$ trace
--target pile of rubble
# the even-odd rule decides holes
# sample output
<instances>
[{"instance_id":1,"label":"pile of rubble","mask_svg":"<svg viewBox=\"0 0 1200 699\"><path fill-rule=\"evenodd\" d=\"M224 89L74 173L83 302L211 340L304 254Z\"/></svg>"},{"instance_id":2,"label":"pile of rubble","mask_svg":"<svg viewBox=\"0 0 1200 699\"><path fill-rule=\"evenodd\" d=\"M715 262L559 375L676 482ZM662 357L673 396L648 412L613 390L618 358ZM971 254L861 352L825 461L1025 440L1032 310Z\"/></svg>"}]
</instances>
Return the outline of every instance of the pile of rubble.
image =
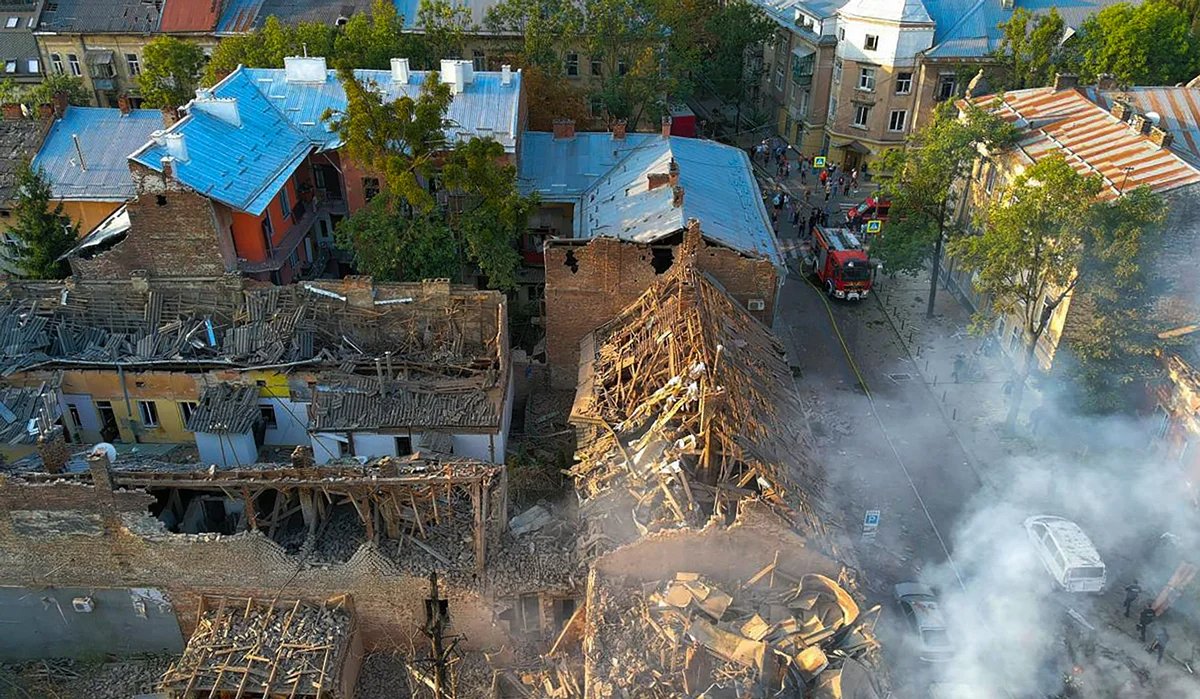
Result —
<instances>
[{"instance_id":1,"label":"pile of rubble","mask_svg":"<svg viewBox=\"0 0 1200 699\"><path fill-rule=\"evenodd\" d=\"M17 664L0 665L0 699L25 699L45 697L56 699L126 699L154 692L162 673L175 660L174 656L149 655L126 658L116 662L91 663L65 658L40 660Z\"/></svg>"},{"instance_id":2,"label":"pile of rubble","mask_svg":"<svg viewBox=\"0 0 1200 699\"><path fill-rule=\"evenodd\" d=\"M793 581L770 565L731 594L696 573L678 573L673 579L643 585L640 589L625 587L620 580L601 580L589 599L589 621L596 627L584 649L589 681L598 696L675 697L682 695L716 697L774 696L837 697L836 689L866 673L860 660L872 662L878 645L872 634L878 608L863 613L845 590L828 577L812 573Z\"/></svg>"},{"instance_id":3,"label":"pile of rubble","mask_svg":"<svg viewBox=\"0 0 1200 699\"><path fill-rule=\"evenodd\" d=\"M536 590L582 588L586 581L586 564L575 550L576 520L568 514L543 501L510 519L508 529L502 539L500 548L489 566L488 584L499 598Z\"/></svg>"}]
</instances>

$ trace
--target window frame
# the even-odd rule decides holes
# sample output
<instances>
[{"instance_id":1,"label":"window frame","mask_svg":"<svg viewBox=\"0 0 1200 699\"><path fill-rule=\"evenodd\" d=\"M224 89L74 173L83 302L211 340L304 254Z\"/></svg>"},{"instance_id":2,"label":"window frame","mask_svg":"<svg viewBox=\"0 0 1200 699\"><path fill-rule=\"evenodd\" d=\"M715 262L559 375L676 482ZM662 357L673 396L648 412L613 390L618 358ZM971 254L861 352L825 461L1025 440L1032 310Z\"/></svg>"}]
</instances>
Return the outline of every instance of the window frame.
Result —
<instances>
[{"instance_id":1,"label":"window frame","mask_svg":"<svg viewBox=\"0 0 1200 699\"><path fill-rule=\"evenodd\" d=\"M259 403L258 407L260 418L266 429L278 429L278 416L274 405L270 403Z\"/></svg>"},{"instance_id":2,"label":"window frame","mask_svg":"<svg viewBox=\"0 0 1200 699\"><path fill-rule=\"evenodd\" d=\"M77 54L69 53L67 56L71 76L76 77L82 77L82 68Z\"/></svg>"},{"instance_id":3,"label":"window frame","mask_svg":"<svg viewBox=\"0 0 1200 699\"><path fill-rule=\"evenodd\" d=\"M62 59L62 55L58 53L51 53L50 56L52 70L57 74L64 74L64 65Z\"/></svg>"},{"instance_id":4,"label":"window frame","mask_svg":"<svg viewBox=\"0 0 1200 699\"><path fill-rule=\"evenodd\" d=\"M143 427L149 429L158 428L161 424L155 400L138 400L137 402L140 421Z\"/></svg>"},{"instance_id":5,"label":"window frame","mask_svg":"<svg viewBox=\"0 0 1200 699\"><path fill-rule=\"evenodd\" d=\"M602 77L603 72L602 69L602 61L600 57L592 56L594 57L590 57L590 74L594 77Z\"/></svg>"},{"instance_id":6,"label":"window frame","mask_svg":"<svg viewBox=\"0 0 1200 699\"><path fill-rule=\"evenodd\" d=\"M124 55L128 72L131 77L138 77L141 73L140 59L136 53L126 53Z\"/></svg>"},{"instance_id":7,"label":"window frame","mask_svg":"<svg viewBox=\"0 0 1200 699\"><path fill-rule=\"evenodd\" d=\"M579 54L576 52L570 52L565 55L565 70L567 77L579 77Z\"/></svg>"},{"instance_id":8,"label":"window frame","mask_svg":"<svg viewBox=\"0 0 1200 699\"><path fill-rule=\"evenodd\" d=\"M869 105L856 103L854 106L855 111L852 117L851 126L855 128L864 129L868 128L869 117L872 107ZM861 122L859 118L860 113L862 116Z\"/></svg>"},{"instance_id":9,"label":"window frame","mask_svg":"<svg viewBox=\"0 0 1200 699\"><path fill-rule=\"evenodd\" d=\"M361 183L363 188L364 198L365 202L369 202L381 193L381 186L379 177L363 176Z\"/></svg>"},{"instance_id":10,"label":"window frame","mask_svg":"<svg viewBox=\"0 0 1200 699\"><path fill-rule=\"evenodd\" d=\"M292 213L292 208L288 193L287 185L280 190L280 205L282 213L284 219L288 219Z\"/></svg>"},{"instance_id":11,"label":"window frame","mask_svg":"<svg viewBox=\"0 0 1200 699\"><path fill-rule=\"evenodd\" d=\"M899 72L896 74L895 85L895 94L900 95L905 95L910 94L912 90L913 72Z\"/></svg>"},{"instance_id":12,"label":"window frame","mask_svg":"<svg viewBox=\"0 0 1200 699\"><path fill-rule=\"evenodd\" d=\"M888 131L901 133L907 130L907 109L894 109L889 111ZM900 122L897 127L896 122L897 115L900 115Z\"/></svg>"},{"instance_id":13,"label":"window frame","mask_svg":"<svg viewBox=\"0 0 1200 699\"><path fill-rule=\"evenodd\" d=\"M857 91L868 92L874 92L877 84L877 68L869 66L860 66L860 71L856 87Z\"/></svg>"},{"instance_id":14,"label":"window frame","mask_svg":"<svg viewBox=\"0 0 1200 699\"><path fill-rule=\"evenodd\" d=\"M182 420L185 428L196 410L198 409L198 401L179 401L177 402Z\"/></svg>"},{"instance_id":15,"label":"window frame","mask_svg":"<svg viewBox=\"0 0 1200 699\"><path fill-rule=\"evenodd\" d=\"M878 50L879 40L879 35L865 34L864 36L863 49L866 51L874 51Z\"/></svg>"}]
</instances>

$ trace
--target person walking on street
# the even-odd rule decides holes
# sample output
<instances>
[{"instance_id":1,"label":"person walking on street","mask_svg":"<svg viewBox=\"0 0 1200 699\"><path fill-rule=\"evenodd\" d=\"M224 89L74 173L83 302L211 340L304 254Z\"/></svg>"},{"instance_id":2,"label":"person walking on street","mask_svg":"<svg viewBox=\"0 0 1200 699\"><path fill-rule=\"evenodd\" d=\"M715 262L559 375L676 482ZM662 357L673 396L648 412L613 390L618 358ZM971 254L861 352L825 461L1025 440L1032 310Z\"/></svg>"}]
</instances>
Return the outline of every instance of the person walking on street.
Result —
<instances>
[{"instance_id":1,"label":"person walking on street","mask_svg":"<svg viewBox=\"0 0 1200 699\"><path fill-rule=\"evenodd\" d=\"M851 185L856 194L858 190L858 184L859 172L857 168L851 171Z\"/></svg>"},{"instance_id":2,"label":"person walking on street","mask_svg":"<svg viewBox=\"0 0 1200 699\"><path fill-rule=\"evenodd\" d=\"M1170 637L1165 627L1160 625L1156 631L1154 640L1150 649L1157 651L1157 664L1161 665L1165 649L1170 639Z\"/></svg>"},{"instance_id":3,"label":"person walking on street","mask_svg":"<svg viewBox=\"0 0 1200 699\"><path fill-rule=\"evenodd\" d=\"M824 185L828 182L829 174L829 170L821 170L818 177L820 184Z\"/></svg>"},{"instance_id":4,"label":"person walking on street","mask_svg":"<svg viewBox=\"0 0 1200 699\"><path fill-rule=\"evenodd\" d=\"M830 200L832 188L830 183L826 181L825 186L824 196L826 203Z\"/></svg>"},{"instance_id":5,"label":"person walking on street","mask_svg":"<svg viewBox=\"0 0 1200 699\"><path fill-rule=\"evenodd\" d=\"M1147 602L1145 606L1140 613L1138 620L1137 628L1139 632L1139 636L1141 643L1146 641L1145 637L1148 626L1154 622L1157 616L1154 610L1151 602Z\"/></svg>"},{"instance_id":6,"label":"person walking on street","mask_svg":"<svg viewBox=\"0 0 1200 699\"><path fill-rule=\"evenodd\" d=\"M1125 594L1123 603L1124 607L1124 616L1129 619L1132 604L1135 602L1142 591L1136 578L1132 583L1124 587Z\"/></svg>"}]
</instances>

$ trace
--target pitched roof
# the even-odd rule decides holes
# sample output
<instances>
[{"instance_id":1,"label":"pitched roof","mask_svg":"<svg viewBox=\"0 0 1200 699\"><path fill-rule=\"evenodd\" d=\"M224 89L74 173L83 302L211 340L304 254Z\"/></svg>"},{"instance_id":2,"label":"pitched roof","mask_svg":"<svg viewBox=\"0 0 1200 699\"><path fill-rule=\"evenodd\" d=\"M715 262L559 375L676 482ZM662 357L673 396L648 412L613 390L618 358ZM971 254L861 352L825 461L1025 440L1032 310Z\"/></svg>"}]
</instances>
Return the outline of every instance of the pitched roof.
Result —
<instances>
[{"instance_id":1,"label":"pitched roof","mask_svg":"<svg viewBox=\"0 0 1200 699\"><path fill-rule=\"evenodd\" d=\"M275 16L285 24L296 24L300 22L318 22L332 26L340 18L370 11L373 0L227 0L216 27L216 33L223 35L245 33L261 27L268 17Z\"/></svg>"},{"instance_id":2,"label":"pitched roof","mask_svg":"<svg viewBox=\"0 0 1200 699\"><path fill-rule=\"evenodd\" d=\"M1086 89L1086 94L1103 108L1110 110L1114 101L1119 100L1128 104L1140 113L1159 115L1159 125L1174 135L1171 150L1200 164L1200 87L1170 86L1149 87L1134 87L1122 90L1098 90L1093 87Z\"/></svg>"},{"instance_id":3,"label":"pitched roof","mask_svg":"<svg viewBox=\"0 0 1200 699\"><path fill-rule=\"evenodd\" d=\"M849 0L838 10L838 14L864 18L876 19L904 23L932 23L933 21L921 0Z\"/></svg>"},{"instance_id":4,"label":"pitched roof","mask_svg":"<svg viewBox=\"0 0 1200 699\"><path fill-rule=\"evenodd\" d=\"M32 29L36 24L40 2L30 1L22 4L0 3L0 62L4 63L3 69L6 76L20 78L38 75L42 72L40 53ZM30 70L30 60L37 60L37 70ZM16 61L11 72L7 64L11 61ZM8 26L15 19L15 26Z\"/></svg>"},{"instance_id":5,"label":"pitched roof","mask_svg":"<svg viewBox=\"0 0 1200 699\"><path fill-rule=\"evenodd\" d=\"M298 129L258 90L245 70L237 70L212 90L188 104L186 116L164 133L182 135L187 158L174 161L175 177L186 186L236 209L256 215L261 214L287 180L300 165L311 149L309 138ZM162 171L162 159L169 156L165 135L148 143L130 157L155 171ZM206 111L205 106L211 100L234 100L238 123Z\"/></svg>"},{"instance_id":6,"label":"pitched roof","mask_svg":"<svg viewBox=\"0 0 1200 699\"><path fill-rule=\"evenodd\" d=\"M42 429L47 429L52 426L61 413L59 391L43 385L36 387L16 387L8 386L0 387L0 444L18 445L35 443Z\"/></svg>"},{"instance_id":7,"label":"pitched roof","mask_svg":"<svg viewBox=\"0 0 1200 699\"><path fill-rule=\"evenodd\" d=\"M162 12L159 30L165 33L176 32L210 32L214 30L222 8L222 0L167 0Z\"/></svg>"},{"instance_id":8,"label":"pitched roof","mask_svg":"<svg viewBox=\"0 0 1200 699\"><path fill-rule=\"evenodd\" d=\"M926 6L936 25L934 44L924 55L933 58L952 58L983 57L996 50L1002 37L999 26L1011 17L1013 10L1004 8L1000 0L926 0ZM1068 28L1078 29L1088 17L1105 8L1124 0L1018 0L1015 4L1037 15L1045 14L1055 7ZM1139 4L1140 0L1133 0L1133 4Z\"/></svg>"},{"instance_id":9,"label":"pitched roof","mask_svg":"<svg viewBox=\"0 0 1200 699\"><path fill-rule=\"evenodd\" d=\"M71 200L125 201L134 195L134 188L128 165L128 156L148 141L153 132L162 128L162 116L158 110L135 110L124 116L118 108L68 107L64 116L54 122L33 162L34 166L41 169L56 199Z\"/></svg>"},{"instance_id":10,"label":"pitched roof","mask_svg":"<svg viewBox=\"0 0 1200 699\"><path fill-rule=\"evenodd\" d=\"M784 264L773 229L747 154L741 149L706 140L674 136L645 140L599 177L583 194L577 222L577 237L611 237L645 243L650 243L679 232L691 218L699 219L705 237L737 251L766 258L781 268ZM650 189L649 175L668 173L673 163L678 169L678 183L684 192L682 206L675 206L673 188L667 184Z\"/></svg>"},{"instance_id":11,"label":"pitched roof","mask_svg":"<svg viewBox=\"0 0 1200 699\"><path fill-rule=\"evenodd\" d=\"M161 10L161 2L147 2L143 0L57 0L44 3L37 32L95 33L150 33L158 30Z\"/></svg>"},{"instance_id":12,"label":"pitched roof","mask_svg":"<svg viewBox=\"0 0 1200 699\"><path fill-rule=\"evenodd\" d=\"M503 392L500 388L498 375L482 375L458 380L442 376L430 376L399 380L384 380L382 384L374 377L329 374L321 379L313 398L310 429L323 431L393 430L405 428L434 429L499 429Z\"/></svg>"},{"instance_id":13,"label":"pitched roof","mask_svg":"<svg viewBox=\"0 0 1200 699\"><path fill-rule=\"evenodd\" d=\"M1118 197L1122 191L1144 185L1159 193L1200 182L1200 170L1171 151L1154 144L1151 139L1087 98L1083 92L1073 89L1056 91L1051 87L1021 90L973 98L974 103L993 112L1020 129L1016 149L1030 163L1052 154L1060 154L1080 173L1100 176L1106 185L1100 197L1109 199Z\"/></svg>"},{"instance_id":14,"label":"pitched roof","mask_svg":"<svg viewBox=\"0 0 1200 699\"><path fill-rule=\"evenodd\" d=\"M800 28L796 22L797 13L800 12L819 19L825 19L834 17L838 9L844 4L846 0L752 0L780 25L794 30Z\"/></svg>"},{"instance_id":15,"label":"pitched roof","mask_svg":"<svg viewBox=\"0 0 1200 699\"><path fill-rule=\"evenodd\" d=\"M15 197L16 174L20 167L32 160L43 140L48 124L44 121L33 119L0 119L0 203L11 203Z\"/></svg>"},{"instance_id":16,"label":"pitched roof","mask_svg":"<svg viewBox=\"0 0 1200 699\"><path fill-rule=\"evenodd\" d=\"M530 132L524 134L521 145L519 181L524 192L537 192L542 199L547 201L574 200L635 149L654 139L662 139L658 133L628 133L622 141L606 133L579 133L571 139L555 139L551 132Z\"/></svg>"},{"instance_id":17,"label":"pitched roof","mask_svg":"<svg viewBox=\"0 0 1200 699\"><path fill-rule=\"evenodd\" d=\"M193 432L243 434L249 432L260 418L258 403L259 390L257 386L222 383L206 386L201 393L199 402L185 428Z\"/></svg>"}]
</instances>

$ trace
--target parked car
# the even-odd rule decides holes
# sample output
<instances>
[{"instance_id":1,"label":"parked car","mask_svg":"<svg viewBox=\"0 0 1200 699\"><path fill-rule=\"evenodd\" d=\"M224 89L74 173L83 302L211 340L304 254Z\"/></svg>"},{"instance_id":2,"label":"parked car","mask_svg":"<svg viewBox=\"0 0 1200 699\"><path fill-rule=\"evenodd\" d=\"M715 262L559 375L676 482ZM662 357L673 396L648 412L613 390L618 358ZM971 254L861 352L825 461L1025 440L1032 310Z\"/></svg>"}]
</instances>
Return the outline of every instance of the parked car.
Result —
<instances>
[{"instance_id":1,"label":"parked car","mask_svg":"<svg viewBox=\"0 0 1200 699\"><path fill-rule=\"evenodd\" d=\"M915 582L896 583L894 590L896 602L918 639L918 651L920 659L927 662L941 662L950 660L953 656L954 651L935 592L929 586Z\"/></svg>"},{"instance_id":2,"label":"parked car","mask_svg":"<svg viewBox=\"0 0 1200 699\"><path fill-rule=\"evenodd\" d=\"M1102 592L1106 584L1106 567L1092 542L1076 523L1060 517L1048 515L1035 515L1024 520L1024 527L1040 559L1058 587L1069 592Z\"/></svg>"}]
</instances>

